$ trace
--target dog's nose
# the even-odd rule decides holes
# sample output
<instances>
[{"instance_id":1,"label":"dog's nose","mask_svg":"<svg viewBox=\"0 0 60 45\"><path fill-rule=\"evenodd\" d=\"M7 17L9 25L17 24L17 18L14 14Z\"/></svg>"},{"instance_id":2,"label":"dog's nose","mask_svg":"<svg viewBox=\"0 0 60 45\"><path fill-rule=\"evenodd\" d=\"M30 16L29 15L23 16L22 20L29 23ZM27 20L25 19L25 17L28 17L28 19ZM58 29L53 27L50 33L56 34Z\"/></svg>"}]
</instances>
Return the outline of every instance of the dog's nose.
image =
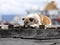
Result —
<instances>
[{"instance_id":1,"label":"dog's nose","mask_svg":"<svg viewBox=\"0 0 60 45\"><path fill-rule=\"evenodd\" d=\"M28 23L27 21L26 24Z\"/></svg>"},{"instance_id":2,"label":"dog's nose","mask_svg":"<svg viewBox=\"0 0 60 45\"><path fill-rule=\"evenodd\" d=\"M24 22L26 24L29 22Z\"/></svg>"}]
</instances>

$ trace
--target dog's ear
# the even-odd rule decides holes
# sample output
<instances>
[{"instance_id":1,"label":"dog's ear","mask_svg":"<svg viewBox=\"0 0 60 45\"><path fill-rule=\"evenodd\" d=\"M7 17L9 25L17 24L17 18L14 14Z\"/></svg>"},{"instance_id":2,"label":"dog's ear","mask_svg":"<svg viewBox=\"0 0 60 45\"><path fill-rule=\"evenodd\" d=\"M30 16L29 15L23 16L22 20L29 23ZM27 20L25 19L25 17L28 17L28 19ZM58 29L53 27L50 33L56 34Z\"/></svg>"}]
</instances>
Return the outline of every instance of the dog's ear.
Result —
<instances>
[{"instance_id":1,"label":"dog's ear","mask_svg":"<svg viewBox=\"0 0 60 45\"><path fill-rule=\"evenodd\" d=\"M34 19L35 18L30 18L28 19L32 22Z\"/></svg>"},{"instance_id":2,"label":"dog's ear","mask_svg":"<svg viewBox=\"0 0 60 45\"><path fill-rule=\"evenodd\" d=\"M25 18L22 18L23 21Z\"/></svg>"}]
</instances>

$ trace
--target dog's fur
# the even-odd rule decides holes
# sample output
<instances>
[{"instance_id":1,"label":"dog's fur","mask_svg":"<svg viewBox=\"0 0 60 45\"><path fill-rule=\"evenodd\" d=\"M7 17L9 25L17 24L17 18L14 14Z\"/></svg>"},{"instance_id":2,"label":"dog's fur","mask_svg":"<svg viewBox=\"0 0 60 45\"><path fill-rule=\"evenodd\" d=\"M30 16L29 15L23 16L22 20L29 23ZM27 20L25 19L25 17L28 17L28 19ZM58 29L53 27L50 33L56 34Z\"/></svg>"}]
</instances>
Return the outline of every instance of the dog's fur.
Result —
<instances>
[{"instance_id":1,"label":"dog's fur","mask_svg":"<svg viewBox=\"0 0 60 45\"><path fill-rule=\"evenodd\" d=\"M45 27L46 27L50 26L52 22L51 21L49 18L49 17L39 14L30 14L24 18L23 19L25 24L30 26L39 28L40 25L45 25Z\"/></svg>"}]
</instances>

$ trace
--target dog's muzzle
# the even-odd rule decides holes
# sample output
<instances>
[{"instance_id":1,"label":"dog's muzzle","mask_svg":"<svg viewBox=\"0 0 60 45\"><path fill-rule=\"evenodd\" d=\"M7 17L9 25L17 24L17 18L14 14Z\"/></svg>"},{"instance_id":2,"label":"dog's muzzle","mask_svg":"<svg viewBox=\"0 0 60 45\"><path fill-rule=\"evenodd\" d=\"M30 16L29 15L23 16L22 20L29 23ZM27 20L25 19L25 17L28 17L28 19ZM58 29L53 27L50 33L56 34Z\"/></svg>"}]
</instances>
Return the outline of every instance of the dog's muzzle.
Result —
<instances>
[{"instance_id":1,"label":"dog's muzzle","mask_svg":"<svg viewBox=\"0 0 60 45\"><path fill-rule=\"evenodd\" d=\"M29 27L28 22L24 22L24 27L28 27L28 25Z\"/></svg>"}]
</instances>

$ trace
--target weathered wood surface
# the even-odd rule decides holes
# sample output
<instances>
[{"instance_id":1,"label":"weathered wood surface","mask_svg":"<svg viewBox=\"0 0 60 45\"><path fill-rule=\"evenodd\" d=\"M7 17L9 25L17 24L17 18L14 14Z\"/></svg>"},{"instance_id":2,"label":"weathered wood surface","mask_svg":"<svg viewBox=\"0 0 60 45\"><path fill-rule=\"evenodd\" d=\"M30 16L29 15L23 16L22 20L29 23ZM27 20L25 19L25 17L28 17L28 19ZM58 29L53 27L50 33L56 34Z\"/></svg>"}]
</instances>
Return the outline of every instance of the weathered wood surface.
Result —
<instances>
[{"instance_id":1,"label":"weathered wood surface","mask_svg":"<svg viewBox=\"0 0 60 45\"><path fill-rule=\"evenodd\" d=\"M15 38L0 38L0 45L51 45L55 43L57 44L55 45L60 45L60 39L56 39L48 40L33 40L27 39L29 40L25 39Z\"/></svg>"},{"instance_id":2,"label":"weathered wood surface","mask_svg":"<svg viewBox=\"0 0 60 45\"><path fill-rule=\"evenodd\" d=\"M4 30L0 29L0 37L9 38L17 37L18 38L26 38L37 39L41 39L39 40L43 39L41 40L45 39L43 40L48 39L60 39L60 29L36 29L32 28L34 29L30 28L15 28L17 29L13 28L12 29Z\"/></svg>"}]
</instances>

